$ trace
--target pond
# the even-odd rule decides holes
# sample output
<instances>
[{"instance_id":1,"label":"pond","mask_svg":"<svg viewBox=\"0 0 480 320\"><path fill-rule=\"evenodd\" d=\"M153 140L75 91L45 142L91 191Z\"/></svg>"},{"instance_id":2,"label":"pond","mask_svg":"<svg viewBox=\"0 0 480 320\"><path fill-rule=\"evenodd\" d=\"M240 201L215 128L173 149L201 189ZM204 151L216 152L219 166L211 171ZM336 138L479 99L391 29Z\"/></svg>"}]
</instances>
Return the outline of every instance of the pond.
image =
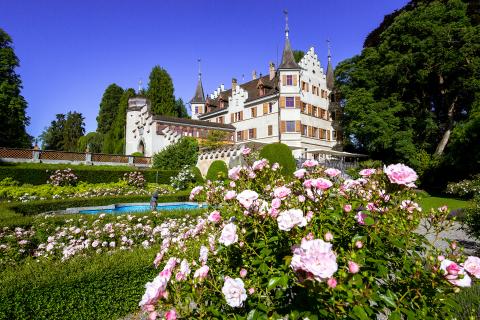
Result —
<instances>
[{"instance_id":1,"label":"pond","mask_svg":"<svg viewBox=\"0 0 480 320\"><path fill-rule=\"evenodd\" d=\"M130 212L144 212L151 211L150 204L148 203L131 203L129 204L119 204L104 206L90 207L74 208L70 208L66 209L66 213L93 214L103 213L114 214L120 214ZM177 202L175 203L159 203L157 206L157 211L184 210L191 210L201 208L202 204L191 202Z\"/></svg>"}]
</instances>

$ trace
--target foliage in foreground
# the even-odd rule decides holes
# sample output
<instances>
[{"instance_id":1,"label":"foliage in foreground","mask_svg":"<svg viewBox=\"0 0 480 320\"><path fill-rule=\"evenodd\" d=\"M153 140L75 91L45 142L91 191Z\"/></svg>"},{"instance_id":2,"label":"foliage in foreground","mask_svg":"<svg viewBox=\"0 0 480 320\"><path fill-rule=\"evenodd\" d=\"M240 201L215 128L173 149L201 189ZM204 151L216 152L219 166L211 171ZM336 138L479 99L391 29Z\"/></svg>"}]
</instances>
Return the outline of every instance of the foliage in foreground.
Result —
<instances>
[{"instance_id":1,"label":"foliage in foreground","mask_svg":"<svg viewBox=\"0 0 480 320\"><path fill-rule=\"evenodd\" d=\"M181 170L185 166L195 166L197 162L198 156L199 147L198 143L195 138L189 137L182 137L177 143L169 145L164 149L158 153L153 156L153 167L166 170Z\"/></svg>"},{"instance_id":2,"label":"foliage in foreground","mask_svg":"<svg viewBox=\"0 0 480 320\"><path fill-rule=\"evenodd\" d=\"M180 243L176 241L164 242L154 262L162 270L152 282L147 283L145 293L140 303L151 317L178 315L183 318L208 318L241 319L247 318L332 319L372 319L381 314L389 314L389 319L435 319L439 313L446 317L451 316L451 298L460 287L470 285L473 278L480 278L480 259L476 257L464 257L453 247L443 254L434 249L424 236L414 232L422 219L429 233L437 234L450 224L446 207L424 213L415 201L416 195L411 189L417 177L414 171L404 165L391 165L384 170L366 169L361 171L362 178L342 181L339 170L321 168L316 161L309 160L304 163L304 168L295 172L295 178L281 175L277 165L269 166L267 160L259 160L245 168L236 167L229 170L230 184L212 183L192 189L191 198L207 202L213 207L209 217L184 234Z\"/></svg>"}]
</instances>

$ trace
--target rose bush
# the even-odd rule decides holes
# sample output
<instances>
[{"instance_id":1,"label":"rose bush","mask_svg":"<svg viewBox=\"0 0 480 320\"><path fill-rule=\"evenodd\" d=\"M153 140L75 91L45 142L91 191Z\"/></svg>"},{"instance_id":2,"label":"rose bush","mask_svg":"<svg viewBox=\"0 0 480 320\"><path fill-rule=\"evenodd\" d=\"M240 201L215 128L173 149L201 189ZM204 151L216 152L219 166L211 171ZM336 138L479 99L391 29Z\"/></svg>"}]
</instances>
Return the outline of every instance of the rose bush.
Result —
<instances>
[{"instance_id":1,"label":"rose bush","mask_svg":"<svg viewBox=\"0 0 480 320\"><path fill-rule=\"evenodd\" d=\"M123 178L124 182L125 180L129 186L132 186L138 188L144 188L146 185L146 181L143 174L142 173L138 171L134 171L134 172L125 173Z\"/></svg>"},{"instance_id":2,"label":"rose bush","mask_svg":"<svg viewBox=\"0 0 480 320\"><path fill-rule=\"evenodd\" d=\"M60 169L55 171L49 178L47 182L49 184L56 186L65 186L74 185L76 184L78 179L76 175L73 172L71 168L68 168L64 169Z\"/></svg>"},{"instance_id":3,"label":"rose bush","mask_svg":"<svg viewBox=\"0 0 480 320\"><path fill-rule=\"evenodd\" d=\"M480 265L476 257L465 258L457 246L452 246L448 252L441 253L430 244L423 235L415 233L421 221L429 232L437 236L449 223L445 208L424 212L416 202L416 194L411 190L417 174L405 165L393 165L380 170L366 170L358 180L343 180L337 172L320 167L316 161L307 161L301 169L287 178L280 174L278 165L261 160L242 168L236 167L229 171L231 181L211 183L192 189L191 199L208 202L213 218L200 220L195 227L183 234L180 241L171 241L163 246L155 262L161 271L155 280L147 284L147 289L140 304L152 319L165 316L172 309L179 318L271 319L373 319L382 314L392 319L435 319L439 313L445 318L449 316L448 300L463 285L468 285L470 276L476 279ZM179 278L169 276L181 271L180 262L189 266L194 272Z\"/></svg>"}]
</instances>

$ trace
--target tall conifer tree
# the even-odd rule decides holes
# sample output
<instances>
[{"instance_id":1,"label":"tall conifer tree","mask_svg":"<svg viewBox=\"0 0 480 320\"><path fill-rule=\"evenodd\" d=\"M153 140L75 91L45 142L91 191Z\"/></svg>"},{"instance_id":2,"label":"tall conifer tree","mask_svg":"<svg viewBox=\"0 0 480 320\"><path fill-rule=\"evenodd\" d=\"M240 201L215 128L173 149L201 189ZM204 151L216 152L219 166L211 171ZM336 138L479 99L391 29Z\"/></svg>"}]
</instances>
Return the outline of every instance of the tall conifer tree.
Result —
<instances>
[{"instance_id":1,"label":"tall conifer tree","mask_svg":"<svg viewBox=\"0 0 480 320\"><path fill-rule=\"evenodd\" d=\"M175 104L174 89L172 80L170 76L166 70L157 65L152 70L149 77L149 82L147 92L147 97L150 101L151 105L151 110L153 114L159 115L178 116Z\"/></svg>"}]
</instances>

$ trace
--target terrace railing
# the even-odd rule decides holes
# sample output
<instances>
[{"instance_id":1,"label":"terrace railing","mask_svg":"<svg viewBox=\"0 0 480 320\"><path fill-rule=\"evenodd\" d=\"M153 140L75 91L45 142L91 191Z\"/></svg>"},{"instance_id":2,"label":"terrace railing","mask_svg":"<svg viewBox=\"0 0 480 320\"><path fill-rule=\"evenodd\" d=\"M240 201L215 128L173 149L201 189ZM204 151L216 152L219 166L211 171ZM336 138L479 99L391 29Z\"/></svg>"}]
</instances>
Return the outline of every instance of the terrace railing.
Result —
<instances>
[{"instance_id":1,"label":"terrace railing","mask_svg":"<svg viewBox=\"0 0 480 320\"><path fill-rule=\"evenodd\" d=\"M47 150L10 148L0 148L0 161L7 162L36 162L58 164L58 163L73 164L104 165L128 165L140 167L147 167L151 166L151 158L149 157L138 156L95 153L85 152L86 153L76 152L71 152Z\"/></svg>"}]
</instances>

